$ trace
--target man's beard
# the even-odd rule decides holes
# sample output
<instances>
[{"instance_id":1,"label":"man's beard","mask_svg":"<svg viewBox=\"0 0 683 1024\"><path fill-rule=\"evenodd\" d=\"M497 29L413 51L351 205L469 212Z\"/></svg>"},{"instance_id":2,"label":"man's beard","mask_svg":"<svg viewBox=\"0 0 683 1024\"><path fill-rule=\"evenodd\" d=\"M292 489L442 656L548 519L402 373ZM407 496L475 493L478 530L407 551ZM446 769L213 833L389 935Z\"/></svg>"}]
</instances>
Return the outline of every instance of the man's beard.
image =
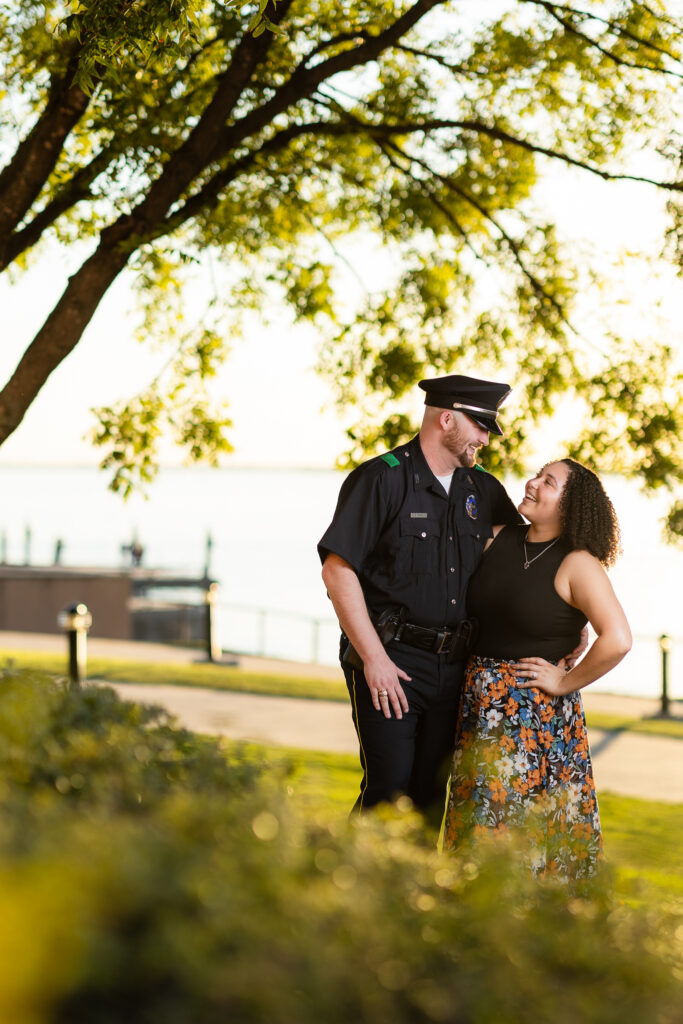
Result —
<instances>
[{"instance_id":1,"label":"man's beard","mask_svg":"<svg viewBox=\"0 0 683 1024\"><path fill-rule=\"evenodd\" d=\"M471 452L470 447L471 441L466 441L462 433L455 424L444 436L444 444L447 449L457 460L459 466L467 468L473 467L475 463L475 455Z\"/></svg>"}]
</instances>

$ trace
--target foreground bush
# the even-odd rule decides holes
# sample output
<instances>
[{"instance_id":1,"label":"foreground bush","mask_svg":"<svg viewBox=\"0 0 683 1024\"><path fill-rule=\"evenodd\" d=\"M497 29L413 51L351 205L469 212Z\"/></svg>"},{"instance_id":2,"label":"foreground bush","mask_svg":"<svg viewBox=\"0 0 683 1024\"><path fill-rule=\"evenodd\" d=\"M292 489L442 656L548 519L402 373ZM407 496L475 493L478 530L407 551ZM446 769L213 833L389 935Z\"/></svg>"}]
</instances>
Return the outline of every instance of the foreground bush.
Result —
<instances>
[{"instance_id":1,"label":"foreground bush","mask_svg":"<svg viewBox=\"0 0 683 1024\"><path fill-rule=\"evenodd\" d=\"M16 676L0 683L0 922L0 1020L20 1024L168 1024L354 1022L481 1024L533 1022L672 1022L678 1019L680 992L672 969L670 936L657 917L614 906L606 893L573 898L560 886L534 884L506 849L493 850L476 861L438 856L425 842L417 817L402 809L349 826L326 818L302 820L285 801L283 787L238 760L228 764L217 742L200 740L157 715L121 702L109 691L73 691L46 680Z\"/></svg>"},{"instance_id":2,"label":"foreground bush","mask_svg":"<svg viewBox=\"0 0 683 1024\"><path fill-rule=\"evenodd\" d=\"M73 804L104 814L145 812L147 805L180 788L189 792L219 791L227 795L252 784L258 773L254 766L238 761L228 764L218 742L179 728L163 709L121 701L112 688L73 688L46 675L6 672L0 680L0 796L41 804L58 796L62 805Z\"/></svg>"}]
</instances>

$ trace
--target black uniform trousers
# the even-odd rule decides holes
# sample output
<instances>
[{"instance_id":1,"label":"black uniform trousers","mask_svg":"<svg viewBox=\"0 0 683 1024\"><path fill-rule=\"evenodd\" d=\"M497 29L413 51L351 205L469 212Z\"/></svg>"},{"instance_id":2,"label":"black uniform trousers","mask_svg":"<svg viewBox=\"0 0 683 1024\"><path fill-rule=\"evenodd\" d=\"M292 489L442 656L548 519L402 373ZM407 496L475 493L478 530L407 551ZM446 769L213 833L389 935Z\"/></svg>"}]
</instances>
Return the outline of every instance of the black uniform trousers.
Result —
<instances>
[{"instance_id":1,"label":"black uniform trousers","mask_svg":"<svg viewBox=\"0 0 683 1024\"><path fill-rule=\"evenodd\" d=\"M386 647L388 656L411 677L411 681L400 680L409 705L409 711L398 721L393 711L390 720L373 706L370 691L362 671L342 661L352 705L353 720L358 735L363 776L360 793L353 810L362 811L403 794L408 795L419 810L444 806L446 785L454 746L456 725L463 680L464 662L448 664L444 656L420 650L392 640Z\"/></svg>"}]
</instances>

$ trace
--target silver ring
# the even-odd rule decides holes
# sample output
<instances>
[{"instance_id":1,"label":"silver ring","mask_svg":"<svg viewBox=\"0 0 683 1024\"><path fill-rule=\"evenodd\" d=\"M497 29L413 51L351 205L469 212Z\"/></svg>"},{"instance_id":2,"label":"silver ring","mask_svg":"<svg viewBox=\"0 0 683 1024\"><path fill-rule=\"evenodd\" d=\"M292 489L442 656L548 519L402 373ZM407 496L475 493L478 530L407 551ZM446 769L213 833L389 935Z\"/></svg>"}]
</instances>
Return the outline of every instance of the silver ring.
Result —
<instances>
[{"instance_id":1,"label":"silver ring","mask_svg":"<svg viewBox=\"0 0 683 1024\"><path fill-rule=\"evenodd\" d=\"M386 690L379 690L378 692L378 696L381 697L387 697L388 695L388 691Z\"/></svg>"},{"instance_id":2,"label":"silver ring","mask_svg":"<svg viewBox=\"0 0 683 1024\"><path fill-rule=\"evenodd\" d=\"M531 675L532 678L535 679L536 679L536 672L532 672Z\"/></svg>"}]
</instances>

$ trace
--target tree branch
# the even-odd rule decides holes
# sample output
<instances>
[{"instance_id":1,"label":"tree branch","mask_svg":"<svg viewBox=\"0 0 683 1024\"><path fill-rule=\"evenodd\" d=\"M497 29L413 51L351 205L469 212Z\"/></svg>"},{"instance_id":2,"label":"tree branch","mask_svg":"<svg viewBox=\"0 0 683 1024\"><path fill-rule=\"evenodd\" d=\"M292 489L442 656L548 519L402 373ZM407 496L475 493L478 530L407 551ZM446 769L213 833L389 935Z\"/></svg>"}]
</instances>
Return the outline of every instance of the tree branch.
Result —
<instances>
[{"instance_id":1,"label":"tree branch","mask_svg":"<svg viewBox=\"0 0 683 1024\"><path fill-rule=\"evenodd\" d=\"M365 29L360 29L356 31L349 31L335 35L326 40L322 41L310 51L306 55L302 63L307 66L313 57L336 45L346 42L357 40L366 41L372 37L370 33Z\"/></svg>"},{"instance_id":2,"label":"tree branch","mask_svg":"<svg viewBox=\"0 0 683 1024\"><path fill-rule=\"evenodd\" d=\"M449 0L419 0L387 28L374 35L368 33L368 37L360 46L336 55L310 68L306 66L306 56L295 69L287 81L278 89L270 100L226 128L220 141L220 149L223 153L230 152L246 139L254 135L273 120L276 115L282 113L303 99L311 96L322 82L338 74L377 59L384 51L392 46L432 10L444 4Z\"/></svg>"},{"instance_id":3,"label":"tree branch","mask_svg":"<svg viewBox=\"0 0 683 1024\"><path fill-rule=\"evenodd\" d=\"M318 84L331 75L376 58L383 50L411 28L430 10L442 4L447 0L419 0L407 12L381 33L370 37L355 50L336 55L311 69L299 65L290 78L266 104L224 129L225 123L258 65L262 62L272 42L271 33L264 33L257 39L247 32L236 47L229 66L220 78L214 96L198 123L185 141L173 154L141 203L129 214L121 217L108 229L124 248L131 237L137 240L158 237L166 220L167 211L201 170L268 124L275 116L314 91ZM279 21L285 17L294 0L282 0L272 20ZM59 204L51 209L58 211Z\"/></svg>"},{"instance_id":4,"label":"tree branch","mask_svg":"<svg viewBox=\"0 0 683 1024\"><path fill-rule=\"evenodd\" d=\"M667 17L663 14L652 9L650 5L640 0L640 6L650 14L654 19L675 29L680 32L682 27L680 22L676 22Z\"/></svg>"},{"instance_id":5,"label":"tree branch","mask_svg":"<svg viewBox=\"0 0 683 1024\"><path fill-rule=\"evenodd\" d=\"M437 180L448 190L459 196L475 209L484 219L494 226L512 254L515 261L539 298L546 300L552 304L562 321L574 334L579 335L569 320L562 306L544 286L528 267L522 257L520 246L512 236L508 233L494 216L473 196L458 186L450 179L434 171L425 161L405 153L395 142L391 141L386 144L400 154L403 158L420 167Z\"/></svg>"},{"instance_id":6,"label":"tree branch","mask_svg":"<svg viewBox=\"0 0 683 1024\"><path fill-rule=\"evenodd\" d=\"M323 134L338 135L360 132L378 138L390 138L394 136L451 129L482 134L521 148L527 151L548 157L589 172L605 180L616 181L623 180L649 184L665 190L679 192L683 191L683 181L668 182L642 176L610 172L586 161L572 157L568 154L530 142L493 125L469 119L456 121L437 119L419 122L387 123L373 123L362 121L344 109L344 115L348 118L355 118L347 123L318 122L304 126L313 134Z\"/></svg>"},{"instance_id":7,"label":"tree branch","mask_svg":"<svg viewBox=\"0 0 683 1024\"><path fill-rule=\"evenodd\" d=\"M143 200L128 217L120 218L116 225L121 244L134 235L144 233L165 217L169 208L185 190L198 173L217 159L225 148L221 143L221 130L233 112L244 90L274 42L271 32L265 32L256 38L247 31L234 50L229 65L220 77L213 97L193 130L170 158L159 177L151 186ZM285 17L294 0L281 0L272 19L275 24Z\"/></svg>"},{"instance_id":8,"label":"tree branch","mask_svg":"<svg viewBox=\"0 0 683 1024\"><path fill-rule=\"evenodd\" d=\"M557 151L535 145L490 125L474 121L436 121L394 124L373 124L362 121L336 104L336 109L347 119L336 123L324 121L307 122L284 129L270 138L260 147L216 174L196 193L186 200L182 207L158 225L157 229L147 235L145 240L151 240L177 228L197 214L240 174L256 164L259 155L285 148L292 140L306 135L339 137L345 135L363 133L379 142L396 136L454 128L484 134L532 152L551 157L599 176L605 180L631 180L675 191L683 191L683 183L667 183L643 177L611 173ZM327 104L321 103L327 109L331 109Z\"/></svg>"},{"instance_id":9,"label":"tree branch","mask_svg":"<svg viewBox=\"0 0 683 1024\"><path fill-rule=\"evenodd\" d=\"M55 223L59 217L70 210L80 201L92 198L90 186L97 176L107 168L111 159L113 147L109 147L98 154L85 166L78 169L67 183L57 192L49 203L41 210L21 229L12 233L0 247L0 272L6 268L24 252L39 241L45 231Z\"/></svg>"},{"instance_id":10,"label":"tree branch","mask_svg":"<svg viewBox=\"0 0 683 1024\"><path fill-rule=\"evenodd\" d=\"M405 156L408 167L403 166L392 156L389 146L382 142L378 142L379 147L390 164L402 174L407 176L424 191L435 208L439 210L462 238L467 248L471 251L475 258L489 268L490 263L483 254L477 251L464 228L453 212L437 197L435 188L429 180L419 179L410 171L411 157Z\"/></svg>"},{"instance_id":11,"label":"tree branch","mask_svg":"<svg viewBox=\"0 0 683 1024\"><path fill-rule=\"evenodd\" d=\"M432 10L450 1L448 0L417 0L414 4L388 27L377 34L364 33L364 41L360 46L330 58L310 70L306 66L308 55L294 72L290 81L299 75L323 70L322 76L317 83L334 75L375 59L385 50L396 43Z\"/></svg>"},{"instance_id":12,"label":"tree branch","mask_svg":"<svg viewBox=\"0 0 683 1024\"><path fill-rule=\"evenodd\" d=\"M259 63L264 59L270 44L269 33L263 33L256 41L249 34L241 40L210 104L192 133L171 158L143 201L131 214L121 218L109 229L119 237L119 244L125 246L132 237L137 242L160 236L160 227L166 222L166 213L201 169L218 160L267 126L277 115L308 96L329 76L375 59L431 10L443 4L448 0L418 0L414 5L390 26L353 50L337 55L309 69L300 64L289 78L265 104L220 130ZM283 19L293 0L282 0L277 9L278 17Z\"/></svg>"},{"instance_id":13,"label":"tree branch","mask_svg":"<svg viewBox=\"0 0 683 1024\"><path fill-rule=\"evenodd\" d=\"M580 31L572 22L561 16L557 11L565 9L547 0L519 0L523 3L529 3L543 8L569 33L584 41L591 47L600 52L617 66L663 74L683 79L683 74L666 68L632 62L620 57L584 32Z\"/></svg>"},{"instance_id":14,"label":"tree branch","mask_svg":"<svg viewBox=\"0 0 683 1024\"><path fill-rule=\"evenodd\" d=\"M606 26L611 29L618 35L658 54L669 58L675 62L681 63L681 57L662 47L657 45L645 37L637 35L615 20L601 17L595 13L570 6L549 2L545 0L521 0L522 3L528 3L539 4L547 9L551 8L569 15L574 14L587 21L591 20ZM662 17L654 12L644 4L641 4L655 19L681 31L683 27ZM660 70L658 67L651 70Z\"/></svg>"},{"instance_id":15,"label":"tree branch","mask_svg":"<svg viewBox=\"0 0 683 1024\"><path fill-rule=\"evenodd\" d=\"M469 68L466 65L453 63L441 54L430 51L401 44L396 46L396 49L409 54L420 57L424 57L435 62L440 66L450 71L479 78L488 78L491 74L500 73L507 69L503 67L495 68L488 64L485 70Z\"/></svg>"},{"instance_id":16,"label":"tree branch","mask_svg":"<svg viewBox=\"0 0 683 1024\"><path fill-rule=\"evenodd\" d=\"M493 125L473 120L462 120L456 121L437 119L419 122L409 122L389 124L384 123L374 124L356 119L354 126L357 131L361 130L369 135L384 138L393 136L452 129L483 134L518 147L530 152L548 157L589 172L605 180L625 180L649 184L665 190L679 192L683 191L683 181L668 182L642 176L610 172L588 162L572 157L568 154L530 142ZM329 125L323 130L331 134L344 134L350 129L341 123L336 125ZM347 116L353 116L346 111Z\"/></svg>"},{"instance_id":17,"label":"tree branch","mask_svg":"<svg viewBox=\"0 0 683 1024\"><path fill-rule=\"evenodd\" d=\"M46 106L36 123L27 136L18 146L12 158L0 174L0 238L7 238L26 215L60 157L65 141L88 107L89 97L73 81L77 68L77 58L73 56L66 74L61 80L53 77Z\"/></svg>"},{"instance_id":18,"label":"tree branch","mask_svg":"<svg viewBox=\"0 0 683 1024\"><path fill-rule=\"evenodd\" d=\"M110 146L99 154L84 167L78 169L46 206L18 231L13 230L26 216L31 206L56 164L63 148L63 144L78 119L71 124L64 124L62 145L55 147L53 161L45 159L36 176L36 185L32 194L28 192L29 181L21 167L28 157L29 143L40 152L39 126L55 113L55 103L51 98L43 113L30 138L19 147L12 161L0 175L0 209L2 202L2 182L5 177L25 190L25 200L22 207L17 208L13 224L5 223L5 230L0 232L0 272L38 241L45 230L78 202L92 197L88 187L98 174L106 170L110 158L118 152L115 146ZM214 37L191 55L183 70L187 70L198 57L218 41L219 37ZM77 61L73 58L70 74L73 80L77 70ZM75 86L71 91L82 97L87 103L88 97ZM53 91L56 95L58 84L55 80ZM44 146L43 157L48 155Z\"/></svg>"},{"instance_id":19,"label":"tree branch","mask_svg":"<svg viewBox=\"0 0 683 1024\"><path fill-rule=\"evenodd\" d=\"M176 230L199 213L214 208L220 200L220 194L241 174L255 167L260 157L284 149L294 139L310 133L311 124L294 125L282 130L269 138L258 147L222 169L204 184L198 191L187 198L181 207L159 224L153 235L148 235L145 240L150 241Z\"/></svg>"}]
</instances>

